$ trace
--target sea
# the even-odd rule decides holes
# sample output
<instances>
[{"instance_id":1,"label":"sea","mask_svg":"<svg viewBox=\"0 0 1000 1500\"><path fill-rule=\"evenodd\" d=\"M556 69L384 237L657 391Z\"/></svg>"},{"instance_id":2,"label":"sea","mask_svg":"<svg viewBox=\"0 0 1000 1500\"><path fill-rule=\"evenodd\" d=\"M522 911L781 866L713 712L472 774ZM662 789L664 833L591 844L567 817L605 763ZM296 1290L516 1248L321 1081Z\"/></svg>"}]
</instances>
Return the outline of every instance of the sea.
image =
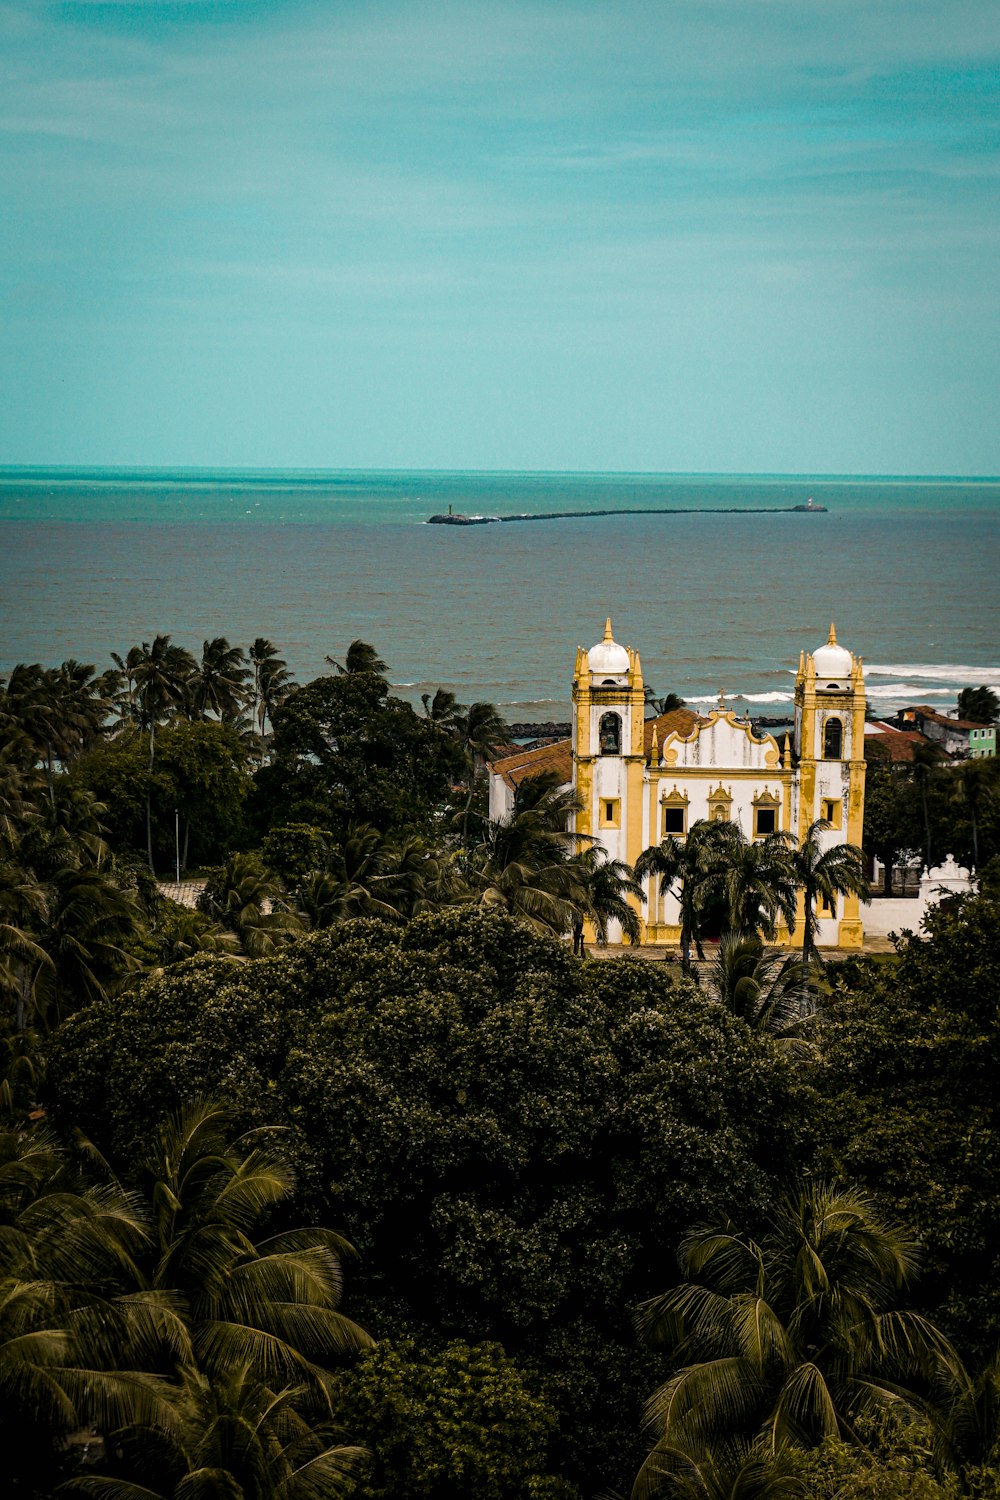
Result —
<instances>
[{"instance_id":1,"label":"sea","mask_svg":"<svg viewBox=\"0 0 1000 1500\"><path fill-rule=\"evenodd\" d=\"M788 712L799 653L824 643L833 620L839 641L863 657L870 705L881 714L915 702L951 708L961 687L985 683L1000 691L997 582L1000 565L1000 479L954 478L533 473L60 469L0 468L0 676L22 661L53 665L70 658L107 668L111 655L162 632L198 654L204 640L220 635L245 646L260 635L274 642L300 682L325 672L356 637L376 645L397 693L414 703L444 685L464 703L489 699L511 720L566 720L576 647L599 641L609 614L616 640L640 651L645 683L703 706L724 698L749 713L779 719ZM574 518L463 527L426 524L449 507L470 516L581 510ZM826 513L787 512L810 499Z\"/></svg>"}]
</instances>

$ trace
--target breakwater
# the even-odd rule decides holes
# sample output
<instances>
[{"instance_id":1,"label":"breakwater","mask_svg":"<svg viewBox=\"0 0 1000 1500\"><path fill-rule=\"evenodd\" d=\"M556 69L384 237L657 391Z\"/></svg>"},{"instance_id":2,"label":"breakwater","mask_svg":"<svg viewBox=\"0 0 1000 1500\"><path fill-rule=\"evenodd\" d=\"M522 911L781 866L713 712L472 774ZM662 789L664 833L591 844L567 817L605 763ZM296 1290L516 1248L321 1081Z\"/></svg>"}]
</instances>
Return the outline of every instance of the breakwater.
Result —
<instances>
[{"instance_id":1,"label":"breakwater","mask_svg":"<svg viewBox=\"0 0 1000 1500\"><path fill-rule=\"evenodd\" d=\"M826 513L827 507L810 503L783 507L642 507L525 513L516 513L508 515L469 515L451 512L429 516L427 524L462 526L614 516L641 515L735 514L739 515L760 514L789 514L794 513L813 514Z\"/></svg>"}]
</instances>

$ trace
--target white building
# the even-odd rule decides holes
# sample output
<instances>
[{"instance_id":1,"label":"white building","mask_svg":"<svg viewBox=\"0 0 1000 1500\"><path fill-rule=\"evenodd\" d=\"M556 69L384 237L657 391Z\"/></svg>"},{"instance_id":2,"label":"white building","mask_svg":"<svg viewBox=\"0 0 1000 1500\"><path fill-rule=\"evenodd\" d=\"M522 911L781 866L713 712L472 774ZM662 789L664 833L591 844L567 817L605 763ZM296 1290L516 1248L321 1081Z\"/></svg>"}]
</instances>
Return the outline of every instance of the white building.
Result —
<instances>
[{"instance_id":1,"label":"white building","mask_svg":"<svg viewBox=\"0 0 1000 1500\"><path fill-rule=\"evenodd\" d=\"M795 686L794 737L780 745L772 735L756 736L750 723L722 704L705 717L684 709L647 721L639 655L614 641L609 618L602 642L577 653L573 684L572 739L500 759L491 766L490 813L494 818L510 815L518 782L544 768L558 771L563 782L574 787L581 805L575 830L598 841L614 859L633 865L642 851L669 835L682 839L699 818L735 820L750 839L781 831L800 841L811 824L822 817L832 826L820 835L821 842L861 844L863 822L865 688L861 661L837 643L833 625L826 643L811 654L801 653ZM858 949L864 940L858 897L846 896L820 914L819 945ZM657 880L649 880L640 913L645 943L677 943L681 933L675 896L660 896ZM801 943L802 921L792 936L779 931L778 942Z\"/></svg>"}]
</instances>

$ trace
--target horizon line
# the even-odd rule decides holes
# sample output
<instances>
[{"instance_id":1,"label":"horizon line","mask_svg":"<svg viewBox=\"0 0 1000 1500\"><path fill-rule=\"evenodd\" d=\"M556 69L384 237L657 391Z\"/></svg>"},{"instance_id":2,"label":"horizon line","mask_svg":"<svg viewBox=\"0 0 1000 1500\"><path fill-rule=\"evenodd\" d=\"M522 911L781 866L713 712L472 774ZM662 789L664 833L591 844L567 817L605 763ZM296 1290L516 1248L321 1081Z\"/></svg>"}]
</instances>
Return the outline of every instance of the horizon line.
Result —
<instances>
[{"instance_id":1,"label":"horizon line","mask_svg":"<svg viewBox=\"0 0 1000 1500\"><path fill-rule=\"evenodd\" d=\"M968 483L1000 484L1000 474L989 474L822 471L672 470L636 469L476 468L445 468L356 466L330 467L180 464L176 465L0 463L0 479L39 475L126 475L304 476L371 475L417 475L433 477L477 476L482 477L564 477L600 479L732 479L808 481L815 483L834 483L850 481Z\"/></svg>"}]
</instances>

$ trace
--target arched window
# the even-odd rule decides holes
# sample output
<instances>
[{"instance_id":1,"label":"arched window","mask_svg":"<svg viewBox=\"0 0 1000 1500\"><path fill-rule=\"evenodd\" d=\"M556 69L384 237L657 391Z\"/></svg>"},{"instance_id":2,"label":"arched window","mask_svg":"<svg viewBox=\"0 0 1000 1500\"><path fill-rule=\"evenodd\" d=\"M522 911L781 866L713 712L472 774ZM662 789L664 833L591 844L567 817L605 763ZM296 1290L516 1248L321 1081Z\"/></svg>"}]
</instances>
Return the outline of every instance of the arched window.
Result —
<instances>
[{"instance_id":1,"label":"arched window","mask_svg":"<svg viewBox=\"0 0 1000 1500\"><path fill-rule=\"evenodd\" d=\"M843 737L843 728L842 721L838 718L828 718L824 726L824 759L837 760L842 759Z\"/></svg>"},{"instance_id":2,"label":"arched window","mask_svg":"<svg viewBox=\"0 0 1000 1500\"><path fill-rule=\"evenodd\" d=\"M621 753L621 720L618 714L608 712L601 717L599 727L599 736L600 754L605 755L617 755Z\"/></svg>"}]
</instances>

